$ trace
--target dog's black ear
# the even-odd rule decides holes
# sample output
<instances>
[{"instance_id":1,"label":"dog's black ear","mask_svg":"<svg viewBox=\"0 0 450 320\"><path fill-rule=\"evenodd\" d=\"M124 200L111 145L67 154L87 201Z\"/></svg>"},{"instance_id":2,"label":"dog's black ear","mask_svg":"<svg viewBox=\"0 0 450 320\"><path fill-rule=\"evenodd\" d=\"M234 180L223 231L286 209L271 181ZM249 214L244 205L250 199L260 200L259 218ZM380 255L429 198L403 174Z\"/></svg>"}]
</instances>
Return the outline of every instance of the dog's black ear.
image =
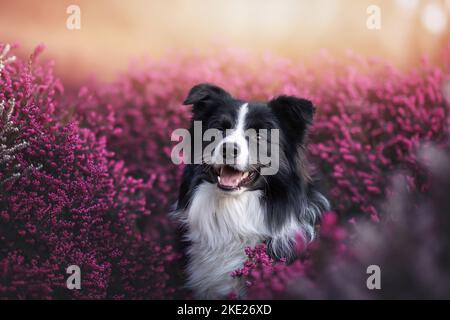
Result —
<instances>
[{"instance_id":1,"label":"dog's black ear","mask_svg":"<svg viewBox=\"0 0 450 320\"><path fill-rule=\"evenodd\" d=\"M201 102L205 102L211 100L222 98L231 98L231 95L223 89L215 85L206 83L202 83L194 86L190 91L187 97L182 104L187 105L195 105Z\"/></svg>"},{"instance_id":2,"label":"dog's black ear","mask_svg":"<svg viewBox=\"0 0 450 320\"><path fill-rule=\"evenodd\" d=\"M280 96L270 101L269 105L281 123L285 124L287 129L287 133L296 141L302 142L308 127L312 124L315 111L315 108L311 101L293 96Z\"/></svg>"}]
</instances>

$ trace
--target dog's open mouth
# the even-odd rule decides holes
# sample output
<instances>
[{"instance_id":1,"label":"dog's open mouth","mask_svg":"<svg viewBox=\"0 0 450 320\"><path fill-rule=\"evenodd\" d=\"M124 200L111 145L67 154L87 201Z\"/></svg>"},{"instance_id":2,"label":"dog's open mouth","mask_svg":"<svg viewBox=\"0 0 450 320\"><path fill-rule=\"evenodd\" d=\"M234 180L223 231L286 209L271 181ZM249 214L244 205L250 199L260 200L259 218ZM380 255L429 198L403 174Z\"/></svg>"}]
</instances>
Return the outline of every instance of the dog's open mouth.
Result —
<instances>
[{"instance_id":1,"label":"dog's open mouth","mask_svg":"<svg viewBox=\"0 0 450 320\"><path fill-rule=\"evenodd\" d=\"M258 170L250 171L240 171L230 166L225 165L216 169L217 178L218 182L217 183L218 187L224 190L228 191L232 191L249 185L255 180L258 175Z\"/></svg>"}]
</instances>

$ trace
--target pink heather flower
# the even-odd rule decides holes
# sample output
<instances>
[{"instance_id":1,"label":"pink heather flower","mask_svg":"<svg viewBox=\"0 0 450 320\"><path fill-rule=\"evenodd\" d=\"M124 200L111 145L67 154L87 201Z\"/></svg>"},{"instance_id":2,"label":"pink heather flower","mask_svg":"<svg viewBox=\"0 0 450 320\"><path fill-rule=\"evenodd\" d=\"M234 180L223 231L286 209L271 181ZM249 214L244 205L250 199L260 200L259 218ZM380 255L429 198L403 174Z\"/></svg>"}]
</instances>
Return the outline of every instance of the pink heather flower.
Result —
<instances>
[{"instance_id":1,"label":"pink heather flower","mask_svg":"<svg viewBox=\"0 0 450 320\"><path fill-rule=\"evenodd\" d=\"M9 172L1 170L0 180L4 181L0 188L0 298L39 299L62 298L150 298L173 297L180 286L169 285L176 273L168 274L168 270L179 258L168 241L146 238L138 228L138 221L149 215L144 194L146 187L142 180L130 177L123 161L113 159L113 155L106 147L106 137L98 137L89 129L80 127L76 121L64 121L60 116L67 107L63 104L61 83L54 78L49 65L39 65L37 59L39 47L28 61L17 60L6 65L1 74L0 83L0 102L15 99L15 111L0 121L0 131L7 133L5 142L9 148L13 148L15 140L28 142L25 148L15 148L14 167L26 168L30 172L5 181L3 174ZM65 268L73 264L79 265L82 271L83 290L68 290L65 285ZM33 164L39 164L41 170L36 170ZM13 132L8 127L20 129Z\"/></svg>"}]
</instances>

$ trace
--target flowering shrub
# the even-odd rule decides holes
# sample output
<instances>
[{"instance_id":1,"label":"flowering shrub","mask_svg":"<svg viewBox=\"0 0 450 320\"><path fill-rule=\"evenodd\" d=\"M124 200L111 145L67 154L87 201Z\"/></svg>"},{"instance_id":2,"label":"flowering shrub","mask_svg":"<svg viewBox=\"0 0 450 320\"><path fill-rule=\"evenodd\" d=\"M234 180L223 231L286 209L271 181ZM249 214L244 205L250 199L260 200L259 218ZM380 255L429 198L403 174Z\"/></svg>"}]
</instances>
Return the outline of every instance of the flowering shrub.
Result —
<instances>
[{"instance_id":1,"label":"flowering shrub","mask_svg":"<svg viewBox=\"0 0 450 320\"><path fill-rule=\"evenodd\" d=\"M54 79L50 65L39 65L34 62L40 47L28 62L16 61L5 66L1 73L0 84L0 101L16 101L11 103L0 129L2 133L2 154L15 156L1 159L15 168L28 168L27 174L13 174L15 179L10 179L9 170L0 171L1 188L0 199L0 298L155 298L174 295L175 291L168 283L170 275L164 271L165 264L172 264L178 257L171 249L170 245L153 241L139 232L136 225L137 218L148 214L145 205L144 188L141 180L130 177L123 163L112 159L112 154L105 148L106 138L98 138L88 129L81 129L76 122L63 123L56 115L63 89L58 79ZM80 266L82 274L82 290L67 290L66 285L66 268L73 264Z\"/></svg>"},{"instance_id":2,"label":"flowering shrub","mask_svg":"<svg viewBox=\"0 0 450 320\"><path fill-rule=\"evenodd\" d=\"M276 262L268 256L266 245L262 244L253 248L246 248L245 252L248 258L243 267L233 272L232 277L244 278L246 286L250 289L248 293L252 299L266 299L283 298L287 288L292 281L303 275L304 269L304 265L300 260L296 260L291 264L288 267L283 260ZM230 298L236 297L232 291Z\"/></svg>"},{"instance_id":3,"label":"flowering shrub","mask_svg":"<svg viewBox=\"0 0 450 320\"><path fill-rule=\"evenodd\" d=\"M265 100L279 94L297 95L311 99L318 110L310 136L309 156L332 203L333 211L325 215L321 224L320 238L309 246L294 263L274 262L267 256L264 245L247 249L248 262L230 276L241 278L247 283L249 298L377 297L377 293L369 294L365 285L367 264L379 264L390 278L408 262L412 276L423 281L408 292L420 296L440 297L448 293L434 284L446 274L440 255L450 242L444 231L448 224L439 214L449 205L436 198L436 191L442 183L424 161L425 155L449 148L450 74L447 66L432 66L425 61L411 71L401 71L381 61L350 56L339 62L324 54L306 65L270 56L258 58L246 52L224 50L205 56L176 52L159 61L146 60L133 65L112 84L88 84L74 94L65 92L59 80L54 78L50 66L37 64L34 53L29 64L9 58L2 64L0 98L6 106L15 97L15 109L8 119L6 108L0 122L0 128L18 128L0 135L6 141L0 155L15 155L1 163L0 228L0 298L158 298L189 297L182 289L182 259L175 228L166 216L170 205L175 200L182 167L172 164L170 135L175 128L187 127L190 116L189 107L180 105L190 87L199 82L212 82L224 87L235 96L246 99ZM65 288L65 268L71 264L81 265L84 289L72 292ZM439 227L419 231L411 226L412 221L421 221L428 226L432 220L441 221ZM435 278L420 278L416 269L428 261ZM400 171L402 184L391 184L389 177ZM386 297L404 297L400 291L386 290ZM427 206L410 207L415 199L424 200ZM407 278L398 279L397 288L403 288ZM395 210L399 212L394 224L389 218ZM420 146L430 141L436 147L425 149ZM417 252L415 246L421 250L417 257L406 254ZM399 189L406 187L406 193L399 196ZM450 175L443 169L442 178ZM439 254L431 247L437 245Z\"/></svg>"}]
</instances>

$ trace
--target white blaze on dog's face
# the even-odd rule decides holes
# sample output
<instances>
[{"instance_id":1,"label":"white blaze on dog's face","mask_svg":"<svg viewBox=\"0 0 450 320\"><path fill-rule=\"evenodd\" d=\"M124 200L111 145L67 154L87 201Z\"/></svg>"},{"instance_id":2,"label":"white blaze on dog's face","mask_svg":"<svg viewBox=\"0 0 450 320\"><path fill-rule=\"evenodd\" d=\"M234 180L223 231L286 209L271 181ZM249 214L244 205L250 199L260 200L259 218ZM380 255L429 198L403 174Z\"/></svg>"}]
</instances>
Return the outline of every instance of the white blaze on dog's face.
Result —
<instances>
[{"instance_id":1,"label":"white blaze on dog's face","mask_svg":"<svg viewBox=\"0 0 450 320\"><path fill-rule=\"evenodd\" d=\"M223 164L231 166L238 170L243 171L247 170L249 166L249 147L245 132L245 122L248 109L248 103L245 103L240 106L235 123L234 128L225 130L225 136L222 141L218 144L213 153L212 162L217 169Z\"/></svg>"}]
</instances>

